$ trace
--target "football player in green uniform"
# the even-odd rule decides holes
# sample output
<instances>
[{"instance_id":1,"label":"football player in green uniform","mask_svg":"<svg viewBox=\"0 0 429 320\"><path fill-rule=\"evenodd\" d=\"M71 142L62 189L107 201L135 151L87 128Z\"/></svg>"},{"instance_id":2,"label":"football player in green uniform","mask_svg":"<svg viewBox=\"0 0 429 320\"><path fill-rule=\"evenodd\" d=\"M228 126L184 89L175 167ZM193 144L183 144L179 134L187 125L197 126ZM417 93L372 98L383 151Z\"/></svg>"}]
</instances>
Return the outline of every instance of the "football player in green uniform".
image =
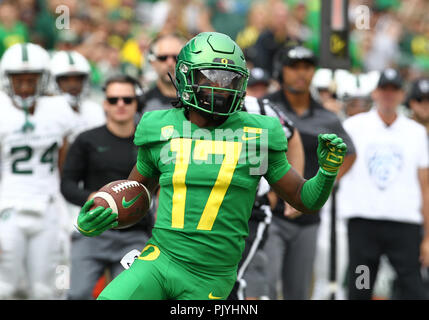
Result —
<instances>
[{"instance_id":1,"label":"football player in green uniform","mask_svg":"<svg viewBox=\"0 0 429 320\"><path fill-rule=\"evenodd\" d=\"M99 295L98 299L227 299L237 277L237 266L240 260L248 232L248 223L259 179L264 176L279 196L301 212L309 213L322 207L330 193L347 148L342 139L333 134L319 135L318 154L320 169L315 177L305 181L289 164L286 157L287 141L279 119L240 111L247 84L248 74L243 53L236 43L226 35L214 32L205 32L191 39L183 48L178 56L176 70L176 84L180 103L175 109L145 112L136 130L134 142L140 148L136 165L130 174L129 179L141 182L152 192L159 183L160 191L156 223L152 231L153 235L140 255L131 266L111 282ZM89 200L82 208L78 221L79 230L89 236L97 235L116 225L116 214L109 208L98 207L90 211L93 201Z\"/></svg>"}]
</instances>

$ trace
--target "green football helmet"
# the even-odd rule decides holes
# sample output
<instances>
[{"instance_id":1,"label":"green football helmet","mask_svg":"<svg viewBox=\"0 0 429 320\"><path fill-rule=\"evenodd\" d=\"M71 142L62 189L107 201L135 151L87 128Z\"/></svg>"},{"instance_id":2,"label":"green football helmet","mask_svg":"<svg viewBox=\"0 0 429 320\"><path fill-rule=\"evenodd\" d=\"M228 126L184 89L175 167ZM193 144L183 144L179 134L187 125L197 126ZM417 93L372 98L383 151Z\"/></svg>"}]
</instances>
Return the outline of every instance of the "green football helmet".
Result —
<instances>
[{"instance_id":1,"label":"green football helmet","mask_svg":"<svg viewBox=\"0 0 429 320\"><path fill-rule=\"evenodd\" d=\"M194 37L183 47L178 56L175 72L176 82L176 86L178 90L178 97L184 107L191 107L209 114L220 116L228 116L240 110L245 96L248 78L249 74L243 52L237 44L228 36L224 34L215 32L203 32Z\"/></svg>"}]
</instances>

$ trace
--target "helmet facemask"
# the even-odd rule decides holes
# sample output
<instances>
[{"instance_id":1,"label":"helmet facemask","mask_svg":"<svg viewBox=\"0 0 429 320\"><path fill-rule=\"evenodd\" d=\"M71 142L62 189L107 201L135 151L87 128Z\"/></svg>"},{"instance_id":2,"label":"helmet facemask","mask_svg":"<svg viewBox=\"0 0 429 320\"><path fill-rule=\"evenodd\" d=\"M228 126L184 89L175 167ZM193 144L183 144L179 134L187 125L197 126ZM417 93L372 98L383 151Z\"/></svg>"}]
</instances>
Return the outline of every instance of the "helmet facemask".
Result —
<instances>
[{"instance_id":1,"label":"helmet facemask","mask_svg":"<svg viewBox=\"0 0 429 320\"><path fill-rule=\"evenodd\" d=\"M61 74L56 76L55 81L55 89L58 94L63 96L71 106L75 107L79 107L83 99L87 94L89 90L89 79L88 74L80 73L72 73L68 74ZM75 94L61 88L60 84L61 78L71 77L76 76L82 77L81 84L81 88L80 92Z\"/></svg>"},{"instance_id":2,"label":"helmet facemask","mask_svg":"<svg viewBox=\"0 0 429 320\"><path fill-rule=\"evenodd\" d=\"M198 111L203 114L218 117L225 117L235 113L240 110L246 93L247 79L249 74L243 52L235 42L228 36L224 34L216 32L202 32L187 42L180 52L177 58L175 73L177 93L181 105Z\"/></svg>"},{"instance_id":3,"label":"helmet facemask","mask_svg":"<svg viewBox=\"0 0 429 320\"><path fill-rule=\"evenodd\" d=\"M186 106L194 108L208 114L219 116L228 116L240 110L242 106L243 100L246 93L245 89L247 84L247 76L238 70L231 69L227 70L223 65L218 66L214 65L198 66L190 67L183 63L183 67L178 69L182 75L181 79L186 79L186 83L182 95L182 100Z\"/></svg>"},{"instance_id":4,"label":"helmet facemask","mask_svg":"<svg viewBox=\"0 0 429 320\"><path fill-rule=\"evenodd\" d=\"M34 124L32 124L29 118L30 108L34 106L37 100L37 98L43 94L46 87L48 81L48 77L46 72L40 71L42 72L7 72L4 78L5 80L5 89L15 105L24 111L25 115L25 122L22 128L23 131L32 130L34 129ZM15 91L14 84L12 78L12 76L20 74L36 74L38 78L36 82L34 93L28 96L23 97L21 93Z\"/></svg>"},{"instance_id":5,"label":"helmet facemask","mask_svg":"<svg viewBox=\"0 0 429 320\"><path fill-rule=\"evenodd\" d=\"M193 87L198 106L208 111L213 114L226 115L234 113L239 106L236 102L237 101L241 100L242 96L240 89L243 87L244 77L239 73L226 70L212 69L201 69L194 72Z\"/></svg>"},{"instance_id":6,"label":"helmet facemask","mask_svg":"<svg viewBox=\"0 0 429 320\"><path fill-rule=\"evenodd\" d=\"M48 76L46 72L42 71L39 72L33 71L29 72L7 72L4 78L5 82L4 86L5 90L11 98L15 105L22 109L27 110L34 105L36 101L39 96L43 95L47 85L48 80ZM34 94L24 98L20 94L15 91L11 77L18 74L24 74L27 73L38 74L37 84L35 89Z\"/></svg>"}]
</instances>

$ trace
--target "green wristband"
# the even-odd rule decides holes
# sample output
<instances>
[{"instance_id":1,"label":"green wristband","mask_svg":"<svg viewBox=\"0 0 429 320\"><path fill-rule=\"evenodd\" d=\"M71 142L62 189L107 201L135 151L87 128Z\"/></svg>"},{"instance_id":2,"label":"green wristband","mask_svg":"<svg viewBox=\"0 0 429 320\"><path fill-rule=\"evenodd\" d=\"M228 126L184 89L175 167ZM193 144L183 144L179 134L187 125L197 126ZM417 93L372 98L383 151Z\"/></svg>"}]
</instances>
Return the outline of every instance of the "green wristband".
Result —
<instances>
[{"instance_id":1,"label":"green wristband","mask_svg":"<svg viewBox=\"0 0 429 320\"><path fill-rule=\"evenodd\" d=\"M336 179L336 173L327 172L319 167L318 173L312 178L306 181L303 186L301 192L301 199L304 206L311 210L318 210L323 207L323 206L329 197Z\"/></svg>"}]
</instances>

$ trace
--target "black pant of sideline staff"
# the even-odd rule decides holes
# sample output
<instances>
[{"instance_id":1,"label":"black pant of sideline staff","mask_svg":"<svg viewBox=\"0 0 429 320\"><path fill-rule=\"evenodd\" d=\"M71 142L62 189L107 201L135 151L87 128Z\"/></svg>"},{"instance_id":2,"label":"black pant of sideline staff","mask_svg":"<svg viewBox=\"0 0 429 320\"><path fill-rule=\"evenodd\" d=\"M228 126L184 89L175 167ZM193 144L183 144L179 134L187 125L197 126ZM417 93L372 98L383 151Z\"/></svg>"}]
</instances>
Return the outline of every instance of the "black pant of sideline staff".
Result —
<instances>
[{"instance_id":1,"label":"black pant of sideline staff","mask_svg":"<svg viewBox=\"0 0 429 320\"><path fill-rule=\"evenodd\" d=\"M420 244L422 240L421 225L416 224L399 222L384 220L377 220L358 218L353 218L348 221L349 268L348 281L348 297L350 300L365 299L371 299L379 265L380 257L385 254L396 273L400 295L397 299L428 299L420 271L421 267L419 260L420 248ZM369 277L369 287L365 285L365 269Z\"/></svg>"}]
</instances>

